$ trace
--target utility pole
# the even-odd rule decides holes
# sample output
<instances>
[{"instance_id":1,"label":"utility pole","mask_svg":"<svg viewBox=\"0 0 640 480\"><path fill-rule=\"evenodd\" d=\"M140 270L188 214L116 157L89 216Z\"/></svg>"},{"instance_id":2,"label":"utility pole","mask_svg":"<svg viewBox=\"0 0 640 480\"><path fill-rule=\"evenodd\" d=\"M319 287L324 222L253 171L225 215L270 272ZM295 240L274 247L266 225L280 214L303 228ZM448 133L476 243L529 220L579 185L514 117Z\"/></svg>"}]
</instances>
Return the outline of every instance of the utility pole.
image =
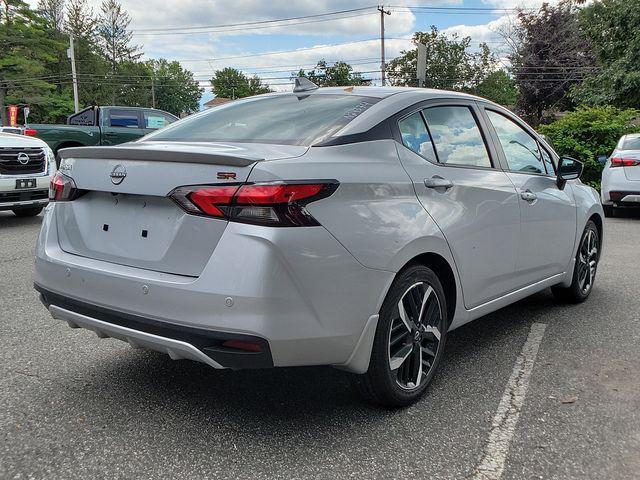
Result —
<instances>
[{"instance_id":1,"label":"utility pole","mask_svg":"<svg viewBox=\"0 0 640 480\"><path fill-rule=\"evenodd\" d=\"M380 13L381 27L381 82L384 87L386 80L386 75L385 52L385 39L384 32L385 34L384 17L386 15L390 15L390 10L385 10L384 5L380 5L377 9Z\"/></svg>"},{"instance_id":2,"label":"utility pole","mask_svg":"<svg viewBox=\"0 0 640 480\"><path fill-rule=\"evenodd\" d=\"M77 79L75 59L74 46L74 38L73 33L70 33L70 47L67 52L68 56L71 60L72 75L75 113L79 113L79 103L78 92Z\"/></svg>"},{"instance_id":3,"label":"utility pole","mask_svg":"<svg viewBox=\"0 0 640 480\"><path fill-rule=\"evenodd\" d=\"M156 107L155 90L154 79L154 75L152 75L151 78L151 84L152 102L152 108L154 108Z\"/></svg>"}]
</instances>

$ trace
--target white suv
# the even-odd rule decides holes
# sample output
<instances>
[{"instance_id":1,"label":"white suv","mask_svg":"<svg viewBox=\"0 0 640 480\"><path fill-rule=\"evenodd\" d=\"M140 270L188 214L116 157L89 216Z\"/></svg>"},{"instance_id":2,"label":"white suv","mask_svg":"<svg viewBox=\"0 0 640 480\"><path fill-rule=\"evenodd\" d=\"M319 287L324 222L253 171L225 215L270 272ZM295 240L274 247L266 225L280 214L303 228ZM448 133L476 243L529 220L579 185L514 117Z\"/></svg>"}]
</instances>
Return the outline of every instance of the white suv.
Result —
<instances>
[{"instance_id":1,"label":"white suv","mask_svg":"<svg viewBox=\"0 0 640 480\"><path fill-rule=\"evenodd\" d=\"M34 216L39 214L48 202L48 190L51 178L55 172L55 158L52 151L44 141L35 138L5 133L0 133L0 210L12 210L18 217Z\"/></svg>"}]
</instances>

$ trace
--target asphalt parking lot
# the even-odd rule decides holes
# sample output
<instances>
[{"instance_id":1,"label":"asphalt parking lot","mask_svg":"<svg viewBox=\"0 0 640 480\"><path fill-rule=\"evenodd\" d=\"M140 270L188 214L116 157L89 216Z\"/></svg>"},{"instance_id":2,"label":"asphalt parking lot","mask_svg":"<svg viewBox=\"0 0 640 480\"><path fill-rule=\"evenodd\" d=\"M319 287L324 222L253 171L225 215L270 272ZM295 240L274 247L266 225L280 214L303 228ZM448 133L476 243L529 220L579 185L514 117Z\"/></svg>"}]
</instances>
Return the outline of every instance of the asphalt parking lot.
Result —
<instances>
[{"instance_id":1,"label":"asphalt parking lot","mask_svg":"<svg viewBox=\"0 0 640 480\"><path fill-rule=\"evenodd\" d=\"M279 369L264 371L217 371L190 361L173 361L161 354L133 349L113 339L101 340L87 330L72 330L49 316L32 289L33 249L41 218L21 219L0 211L0 429L0 478L70 479L107 478L283 478L483 478L477 467L487 455L493 420L515 364L534 324L546 325L509 444L502 479L590 478L633 479L640 475L640 213L606 220L605 251L590 300L578 306L557 305L548 290L450 333L443 366L425 398L414 407L397 411L380 410L364 405L350 387L345 373L328 368Z\"/></svg>"}]
</instances>

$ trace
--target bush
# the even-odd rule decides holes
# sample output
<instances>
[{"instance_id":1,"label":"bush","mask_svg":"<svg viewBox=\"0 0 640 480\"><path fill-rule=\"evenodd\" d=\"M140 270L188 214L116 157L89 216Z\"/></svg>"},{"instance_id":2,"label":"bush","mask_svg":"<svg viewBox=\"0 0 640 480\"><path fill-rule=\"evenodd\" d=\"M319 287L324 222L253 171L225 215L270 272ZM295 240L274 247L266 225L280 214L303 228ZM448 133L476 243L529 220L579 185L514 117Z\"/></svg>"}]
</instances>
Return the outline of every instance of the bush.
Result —
<instances>
[{"instance_id":1,"label":"bush","mask_svg":"<svg viewBox=\"0 0 640 480\"><path fill-rule=\"evenodd\" d=\"M583 162L585 166L582 180L593 186L599 185L601 177L602 167L595 159L596 154L609 154L615 147L621 136L628 133L640 132L640 125L633 123L640 115L640 111L632 109L621 109L610 106L599 106L595 107L581 107L558 120L546 125L542 125L538 128L539 132L548 137L556 150L558 154L573 157Z\"/></svg>"}]
</instances>

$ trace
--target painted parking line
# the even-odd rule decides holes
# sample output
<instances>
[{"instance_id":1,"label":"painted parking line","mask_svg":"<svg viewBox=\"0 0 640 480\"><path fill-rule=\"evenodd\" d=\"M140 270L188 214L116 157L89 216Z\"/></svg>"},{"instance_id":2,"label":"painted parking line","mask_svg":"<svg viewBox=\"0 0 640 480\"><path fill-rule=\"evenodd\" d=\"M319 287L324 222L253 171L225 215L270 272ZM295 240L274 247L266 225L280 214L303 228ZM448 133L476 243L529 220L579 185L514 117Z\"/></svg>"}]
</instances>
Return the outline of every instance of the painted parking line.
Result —
<instances>
[{"instance_id":1,"label":"painted parking line","mask_svg":"<svg viewBox=\"0 0 640 480\"><path fill-rule=\"evenodd\" d=\"M529 381L542 339L547 325L540 323L534 323L531 327L528 337L517 359L493 420L489 438L481 460L473 475L473 480L495 480L500 479L504 470L505 462L529 385Z\"/></svg>"}]
</instances>

